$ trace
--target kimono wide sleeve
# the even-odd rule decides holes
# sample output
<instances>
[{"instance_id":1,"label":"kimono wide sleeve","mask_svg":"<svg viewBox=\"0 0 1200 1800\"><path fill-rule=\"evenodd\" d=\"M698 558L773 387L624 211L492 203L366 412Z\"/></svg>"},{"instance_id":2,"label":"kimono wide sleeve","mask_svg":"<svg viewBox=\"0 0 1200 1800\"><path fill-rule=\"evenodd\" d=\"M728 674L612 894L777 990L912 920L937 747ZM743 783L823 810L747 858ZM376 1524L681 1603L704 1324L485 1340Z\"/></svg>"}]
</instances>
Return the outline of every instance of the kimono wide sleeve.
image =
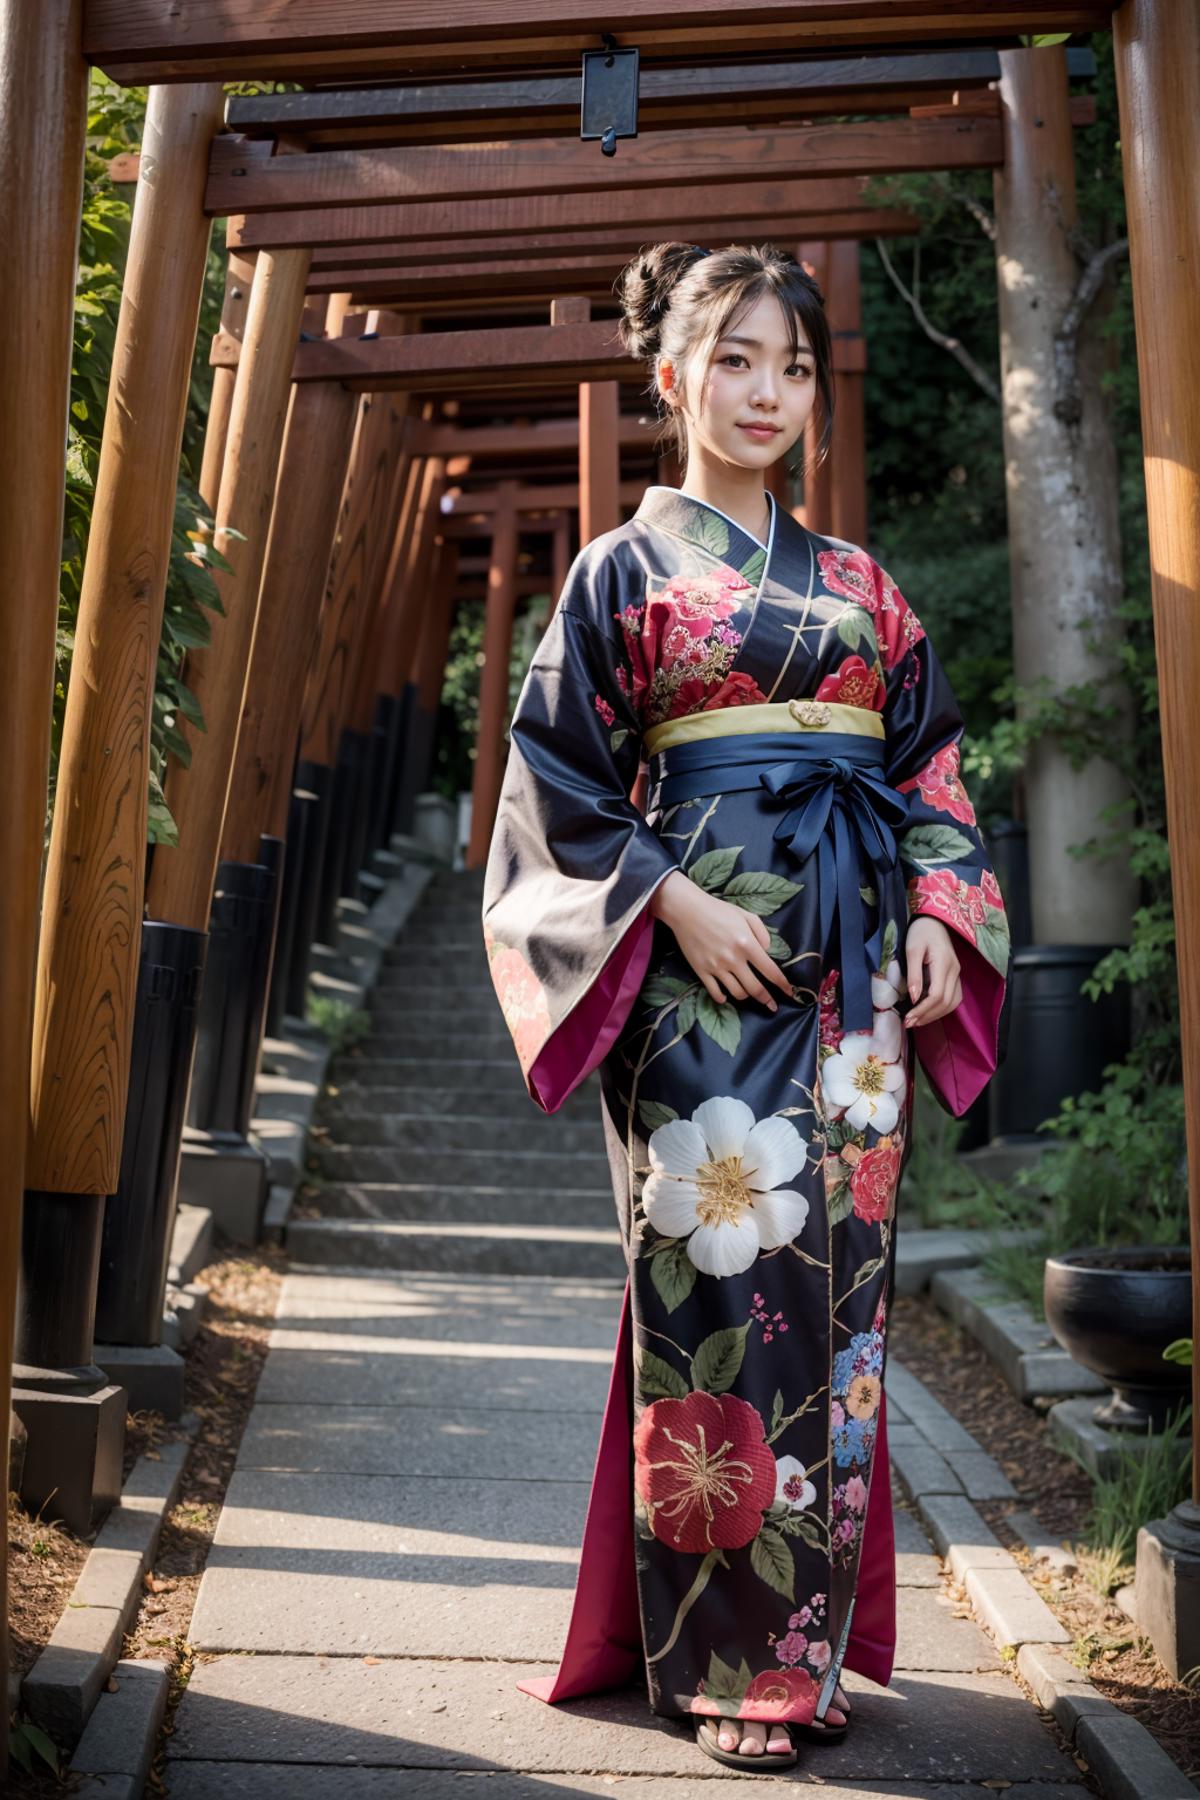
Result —
<instances>
[{"instance_id":1,"label":"kimono wide sleeve","mask_svg":"<svg viewBox=\"0 0 1200 1800\"><path fill-rule=\"evenodd\" d=\"M492 980L532 1099L551 1113L600 1062L620 1033L647 971L654 923L648 904L659 883L679 864L629 798L641 757L641 729L631 702L631 676L621 604L641 597L637 566L623 564L601 539L588 546L575 562L525 678L511 724L509 750L484 877L482 921Z\"/></svg>"},{"instance_id":2,"label":"kimono wide sleeve","mask_svg":"<svg viewBox=\"0 0 1200 1800\"><path fill-rule=\"evenodd\" d=\"M984 1088L997 1067L998 1032L1009 967L1010 933L1003 898L960 771L963 720L947 677L926 634L889 577L876 565L878 596L876 615L886 688L883 718L886 732L888 781L908 798L908 821L898 841L907 879L909 919L927 915L939 919L953 932L961 970L962 1000L952 1013L914 1030L917 1055L942 1106L961 1116Z\"/></svg>"}]
</instances>

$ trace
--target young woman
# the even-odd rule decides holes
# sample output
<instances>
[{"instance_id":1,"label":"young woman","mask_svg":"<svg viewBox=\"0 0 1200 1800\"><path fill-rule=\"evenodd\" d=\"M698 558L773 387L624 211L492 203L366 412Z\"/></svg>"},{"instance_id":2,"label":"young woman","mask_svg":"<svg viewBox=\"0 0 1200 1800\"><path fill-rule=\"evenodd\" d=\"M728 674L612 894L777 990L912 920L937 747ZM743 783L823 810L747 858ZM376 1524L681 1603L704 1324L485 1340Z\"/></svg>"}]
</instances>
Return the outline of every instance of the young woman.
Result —
<instances>
[{"instance_id":1,"label":"young woman","mask_svg":"<svg viewBox=\"0 0 1200 1800\"><path fill-rule=\"evenodd\" d=\"M482 921L493 981L533 1100L550 1112L596 1067L629 1278L568 1637L557 1676L521 1685L551 1701L619 1685L644 1665L653 1712L693 1718L699 1746L720 1761L769 1773L796 1761L795 1739L842 1736L850 1711L839 1677L849 1668L886 1684L894 1646L894 1562L882 1385L893 1261L896 1188L909 1143L914 1049L944 1107L961 1115L993 1073L1009 950L1004 905L958 771L963 720L925 631L887 573L860 547L805 529L769 497L764 474L798 444L815 407L825 455L833 420L830 336L818 287L794 259L771 246L712 250L671 242L639 255L621 277L624 343L647 360L686 465L682 489L650 486L633 519L581 550L521 690L485 880ZM629 798L646 759L645 807Z\"/></svg>"}]
</instances>

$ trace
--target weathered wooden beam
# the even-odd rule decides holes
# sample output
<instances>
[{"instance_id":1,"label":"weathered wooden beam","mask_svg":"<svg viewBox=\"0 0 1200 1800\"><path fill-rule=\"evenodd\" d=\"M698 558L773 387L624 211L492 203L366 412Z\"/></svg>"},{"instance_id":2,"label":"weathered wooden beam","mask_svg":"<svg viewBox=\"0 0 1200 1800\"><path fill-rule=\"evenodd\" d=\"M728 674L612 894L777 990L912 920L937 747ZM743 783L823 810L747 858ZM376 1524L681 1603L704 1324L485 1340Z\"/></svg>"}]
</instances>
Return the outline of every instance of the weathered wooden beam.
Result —
<instances>
[{"instance_id":1,"label":"weathered wooden beam","mask_svg":"<svg viewBox=\"0 0 1200 1800\"><path fill-rule=\"evenodd\" d=\"M253 636L281 445L290 395L290 361L303 309L308 252L299 249L258 256L233 402L215 521L214 542L233 570L216 576L226 614L214 622L210 645L188 655L186 676L203 709L207 729L201 734L184 725L193 752L189 767L174 761L168 774L165 793L179 829L179 847L156 846L147 894L154 916L200 930L207 930L224 814Z\"/></svg>"},{"instance_id":2,"label":"weathered wooden beam","mask_svg":"<svg viewBox=\"0 0 1200 1800\"><path fill-rule=\"evenodd\" d=\"M540 238L552 250L554 236L607 229L675 236L707 223L833 214L864 208L868 177L817 178L798 175L762 180L750 175L728 186L629 191L619 189L455 202L416 202L391 205L316 208L306 211L231 216L227 223L227 244L245 250L293 245L363 247L403 242L465 245L472 239L518 240L532 248ZM877 178L876 191L887 197Z\"/></svg>"},{"instance_id":3,"label":"weathered wooden beam","mask_svg":"<svg viewBox=\"0 0 1200 1800\"><path fill-rule=\"evenodd\" d=\"M753 0L731 14L726 0L617 0L616 5L580 0L565 16L557 0L515 0L500 13L492 0L377 0L370 6L347 6L343 0L291 0L286 8L263 7L257 0L132 0L86 0L84 54L116 80L127 84L210 77L322 80L377 79L423 72L456 73L562 65L602 42L602 32L639 47L646 58L693 58L700 40L708 57L935 43L996 42L1022 32L1105 29L1111 21L1111 7L1102 0L974 0L962 7L937 0Z\"/></svg>"},{"instance_id":4,"label":"weathered wooden beam","mask_svg":"<svg viewBox=\"0 0 1200 1800\"><path fill-rule=\"evenodd\" d=\"M552 511L573 510L579 506L579 488L575 481L538 486L507 482L488 489L450 492L443 502L443 519L448 522L468 518L483 519L511 504L520 516L535 511L540 514ZM629 481L620 484L617 493L620 504L636 506L644 491L644 483Z\"/></svg>"},{"instance_id":5,"label":"weathered wooden beam","mask_svg":"<svg viewBox=\"0 0 1200 1800\"><path fill-rule=\"evenodd\" d=\"M466 456L473 460L499 457L509 460L551 452L578 453L579 431L577 418L542 419L526 424L472 426L440 421L415 421L410 427L409 443L414 453L447 457ZM616 430L621 447L651 446L656 429L654 418L623 414L617 422Z\"/></svg>"},{"instance_id":6,"label":"weathered wooden beam","mask_svg":"<svg viewBox=\"0 0 1200 1800\"><path fill-rule=\"evenodd\" d=\"M141 939L152 701L170 553L180 450L210 225L201 208L208 141L221 115L222 91L216 83L152 89L146 119L146 139L155 179L139 183L130 236L68 690L44 888L35 1013L28 1184L39 1190L108 1196L119 1184Z\"/></svg>"},{"instance_id":7,"label":"weathered wooden beam","mask_svg":"<svg viewBox=\"0 0 1200 1800\"><path fill-rule=\"evenodd\" d=\"M65 467L63 449L69 398L77 243L86 120L87 69L80 53L80 0L45 0L41 6L7 8L4 53L0 61L0 115L31 176L0 185L0 234L21 275L5 285L0 343L0 432L11 459L0 489L0 541L4 543L5 579L0 605L0 661L7 692L0 714L0 763L4 769L5 796L0 815L0 864L5 872L5 915L0 950L0 1132L5 1149L0 1187L0 1451L8 1470L11 1370L20 1250L28 1092L25 1076L29 1058L61 559ZM0 1619L7 1621L7 1506L0 1522ZM0 1629L0 1692L8 1696L9 1634ZM8 1769L8 1704L0 1710L0 1767Z\"/></svg>"},{"instance_id":8,"label":"weathered wooden beam","mask_svg":"<svg viewBox=\"0 0 1200 1800\"><path fill-rule=\"evenodd\" d=\"M998 120L887 118L732 134L701 131L664 132L623 145L620 157L597 158L595 145L575 138L496 144L331 152L315 155L264 158L245 155L243 140L222 136L214 139L206 206L215 215L347 206L389 205L404 201L463 201L487 196L528 197L578 192L723 186L765 176L854 176L948 169L995 168L1003 163L1003 142Z\"/></svg>"},{"instance_id":9,"label":"weathered wooden beam","mask_svg":"<svg viewBox=\"0 0 1200 1800\"><path fill-rule=\"evenodd\" d=\"M234 364L214 366L198 488L209 509L215 508L219 492L235 379ZM226 264L226 281L218 336L241 344L254 274L254 253L240 253L235 250L229 253Z\"/></svg>"}]
</instances>

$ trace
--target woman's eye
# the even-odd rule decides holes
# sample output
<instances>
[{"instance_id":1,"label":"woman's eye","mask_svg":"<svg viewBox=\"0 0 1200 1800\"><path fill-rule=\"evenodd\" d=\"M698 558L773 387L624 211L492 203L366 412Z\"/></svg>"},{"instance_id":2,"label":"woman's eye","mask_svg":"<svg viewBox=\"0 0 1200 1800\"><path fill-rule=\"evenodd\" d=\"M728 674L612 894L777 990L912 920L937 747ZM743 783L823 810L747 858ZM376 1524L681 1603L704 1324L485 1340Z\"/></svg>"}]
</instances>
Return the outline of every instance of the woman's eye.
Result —
<instances>
[{"instance_id":1,"label":"woman's eye","mask_svg":"<svg viewBox=\"0 0 1200 1800\"><path fill-rule=\"evenodd\" d=\"M802 379L806 379L811 375L812 371L807 365L791 365L787 372L790 375L798 377Z\"/></svg>"},{"instance_id":2,"label":"woman's eye","mask_svg":"<svg viewBox=\"0 0 1200 1800\"><path fill-rule=\"evenodd\" d=\"M746 364L747 359L740 353L728 353L720 360L727 364L739 363Z\"/></svg>"}]
</instances>

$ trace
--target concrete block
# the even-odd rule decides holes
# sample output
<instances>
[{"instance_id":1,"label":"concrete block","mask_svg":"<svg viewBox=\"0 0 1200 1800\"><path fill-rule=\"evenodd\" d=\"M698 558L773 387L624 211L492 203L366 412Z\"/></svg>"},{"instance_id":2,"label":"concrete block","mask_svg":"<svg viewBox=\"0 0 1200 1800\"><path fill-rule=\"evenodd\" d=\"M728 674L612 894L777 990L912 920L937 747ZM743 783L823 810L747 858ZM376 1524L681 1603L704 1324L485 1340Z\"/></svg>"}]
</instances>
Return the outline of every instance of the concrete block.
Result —
<instances>
[{"instance_id":1,"label":"concrete block","mask_svg":"<svg viewBox=\"0 0 1200 1800\"><path fill-rule=\"evenodd\" d=\"M286 1245L292 1257L300 1262L348 1267L389 1268L420 1270L459 1270L465 1273L523 1273L534 1259L540 1272L565 1276L616 1278L626 1267L618 1230L569 1226L471 1225L292 1218L286 1229Z\"/></svg>"},{"instance_id":2,"label":"concrete block","mask_svg":"<svg viewBox=\"0 0 1200 1800\"><path fill-rule=\"evenodd\" d=\"M938 1495L923 1496L919 1504L919 1512L938 1554L948 1559L955 1548L964 1553L1001 1549L999 1542L969 1499L962 1495Z\"/></svg>"},{"instance_id":3,"label":"concrete block","mask_svg":"<svg viewBox=\"0 0 1200 1800\"><path fill-rule=\"evenodd\" d=\"M976 1614L1001 1646L1028 1643L1064 1643L1070 1641L1070 1633L1058 1621L1018 1568L993 1568L976 1566L965 1570L965 1585Z\"/></svg>"},{"instance_id":4,"label":"concrete block","mask_svg":"<svg viewBox=\"0 0 1200 1800\"><path fill-rule=\"evenodd\" d=\"M261 1227L262 1241L282 1245L295 1198L296 1184L273 1182L269 1189Z\"/></svg>"},{"instance_id":5,"label":"concrete block","mask_svg":"<svg viewBox=\"0 0 1200 1800\"><path fill-rule=\"evenodd\" d=\"M1027 1643L1020 1646L1017 1655L1018 1670L1033 1691L1040 1705L1051 1712L1068 1741L1074 1741L1079 1721L1085 1716L1108 1716L1117 1711L1095 1688L1081 1671L1069 1662L1061 1650L1046 1644Z\"/></svg>"},{"instance_id":6,"label":"concrete block","mask_svg":"<svg viewBox=\"0 0 1200 1800\"><path fill-rule=\"evenodd\" d=\"M972 1499L984 1499L1017 1498L1016 1490L993 1458L982 1450L960 1451L953 1454L952 1465L965 1493Z\"/></svg>"},{"instance_id":7,"label":"concrete block","mask_svg":"<svg viewBox=\"0 0 1200 1800\"><path fill-rule=\"evenodd\" d=\"M1173 1678L1178 1680L1200 1663L1200 1508L1187 1502L1164 1519L1150 1521L1138 1530L1136 1556L1135 1607L1139 1627L1152 1640L1155 1650Z\"/></svg>"},{"instance_id":8,"label":"concrete block","mask_svg":"<svg viewBox=\"0 0 1200 1800\"><path fill-rule=\"evenodd\" d=\"M1108 1476L1116 1472L1123 1451L1137 1453L1146 1446L1147 1439L1139 1433L1107 1430L1092 1417L1098 1402L1093 1398L1078 1397L1057 1402L1047 1413L1048 1436L1052 1444L1079 1459L1092 1476Z\"/></svg>"},{"instance_id":9,"label":"concrete block","mask_svg":"<svg viewBox=\"0 0 1200 1800\"><path fill-rule=\"evenodd\" d=\"M1070 1577L1078 1570L1075 1553L1054 1537L1050 1530L1032 1512L1022 1509L1008 1513L1006 1522L1017 1535L1036 1561L1043 1562L1060 1574Z\"/></svg>"},{"instance_id":10,"label":"concrete block","mask_svg":"<svg viewBox=\"0 0 1200 1800\"><path fill-rule=\"evenodd\" d=\"M128 1659L117 1663L114 1670L115 1691L103 1691L71 1758L71 1776L124 1776L133 1784L131 1792L138 1795L147 1780L168 1695L168 1666L162 1661ZM108 1795L115 1791L110 1784L97 1791Z\"/></svg>"},{"instance_id":11,"label":"concrete block","mask_svg":"<svg viewBox=\"0 0 1200 1800\"><path fill-rule=\"evenodd\" d=\"M172 1238L168 1279L175 1287L183 1287L193 1280L198 1271L212 1260L213 1225L211 1212L207 1208L181 1203L178 1208Z\"/></svg>"},{"instance_id":12,"label":"concrete block","mask_svg":"<svg viewBox=\"0 0 1200 1800\"><path fill-rule=\"evenodd\" d=\"M184 1362L178 1352L165 1345L151 1346L94 1345L94 1359L109 1380L126 1389L130 1411L153 1410L169 1420L177 1420L182 1413L184 1401Z\"/></svg>"},{"instance_id":13,"label":"concrete block","mask_svg":"<svg viewBox=\"0 0 1200 1800\"><path fill-rule=\"evenodd\" d=\"M1057 1344L1044 1320L1037 1320L1027 1306L1004 1298L993 1279L977 1269L938 1272L931 1282L931 1294L936 1303L978 1341L1018 1398L1105 1392L1105 1386L1099 1377L1076 1362Z\"/></svg>"},{"instance_id":14,"label":"concrete block","mask_svg":"<svg viewBox=\"0 0 1200 1800\"><path fill-rule=\"evenodd\" d=\"M185 1128L179 1178L180 1199L209 1210L216 1228L233 1243L257 1243L267 1189L268 1163L265 1152L252 1141Z\"/></svg>"},{"instance_id":15,"label":"concrete block","mask_svg":"<svg viewBox=\"0 0 1200 1800\"><path fill-rule=\"evenodd\" d=\"M91 1393L45 1392L22 1387L20 1367L15 1370L12 1407L27 1431L20 1500L33 1513L43 1512L85 1537L119 1497L128 1401L124 1387L104 1384Z\"/></svg>"},{"instance_id":16,"label":"concrete block","mask_svg":"<svg viewBox=\"0 0 1200 1800\"><path fill-rule=\"evenodd\" d=\"M927 1494L953 1494L962 1492L961 1485L946 1459L930 1445L917 1443L889 1446L893 1465L909 1494L916 1500Z\"/></svg>"},{"instance_id":17,"label":"concrete block","mask_svg":"<svg viewBox=\"0 0 1200 1800\"><path fill-rule=\"evenodd\" d=\"M978 1451L979 1447L975 1440L919 1379L894 1358L890 1357L886 1365L885 1382L890 1422L895 1404L902 1409L908 1422L915 1425L928 1442L944 1454Z\"/></svg>"},{"instance_id":18,"label":"concrete block","mask_svg":"<svg viewBox=\"0 0 1200 1800\"><path fill-rule=\"evenodd\" d=\"M600 1431L601 1413L495 1411L482 1406L461 1405L439 1408L434 1421L425 1407L403 1406L337 1408L296 1404L260 1404L253 1409L238 1454L237 1470L267 1469L352 1474L451 1478L462 1472L464 1455L481 1480L515 1479L526 1476L544 1454L547 1438L554 1443L554 1473L566 1480L591 1481Z\"/></svg>"},{"instance_id":19,"label":"concrete block","mask_svg":"<svg viewBox=\"0 0 1200 1800\"><path fill-rule=\"evenodd\" d=\"M120 1652L123 1635L123 1614L115 1608L67 1607L42 1652L22 1682L22 1698L31 1718L60 1743L73 1746L80 1736Z\"/></svg>"},{"instance_id":20,"label":"concrete block","mask_svg":"<svg viewBox=\"0 0 1200 1800\"><path fill-rule=\"evenodd\" d=\"M1138 1720L1114 1710L1109 1716L1084 1716L1079 1721L1075 1742L1076 1750L1084 1756L1099 1781L1106 1800L1196 1800L1197 1789Z\"/></svg>"}]
</instances>

